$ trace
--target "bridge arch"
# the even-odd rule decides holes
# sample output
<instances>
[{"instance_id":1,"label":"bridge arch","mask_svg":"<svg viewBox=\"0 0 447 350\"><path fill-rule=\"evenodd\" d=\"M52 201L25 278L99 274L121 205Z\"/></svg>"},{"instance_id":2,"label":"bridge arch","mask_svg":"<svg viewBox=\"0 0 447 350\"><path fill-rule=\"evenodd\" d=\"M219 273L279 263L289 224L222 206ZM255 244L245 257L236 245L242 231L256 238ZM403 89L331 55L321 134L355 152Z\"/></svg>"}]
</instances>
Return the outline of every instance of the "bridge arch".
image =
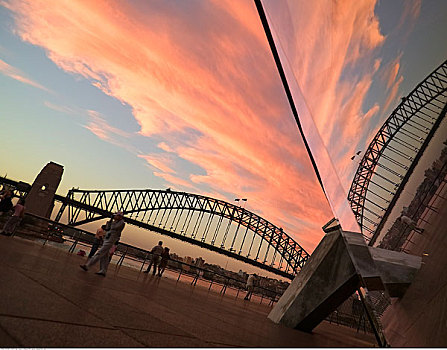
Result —
<instances>
[{"instance_id":1,"label":"bridge arch","mask_svg":"<svg viewBox=\"0 0 447 350\"><path fill-rule=\"evenodd\" d=\"M423 153L445 116L447 109L447 59L418 85L414 89L396 108L386 120L369 145L357 169L348 194L348 200L363 233L370 245L374 244L380 232Z\"/></svg>"},{"instance_id":2,"label":"bridge arch","mask_svg":"<svg viewBox=\"0 0 447 350\"><path fill-rule=\"evenodd\" d=\"M55 199L61 201L62 205L56 217L56 221L61 220L63 213L66 212L68 225L77 226L103 219L109 217L115 211L122 210L128 223L141 228L149 229L234 258L291 279L301 268L310 256L298 243L280 228L256 214L241 207L228 202L205 196L190 193L167 190L87 190L71 189L65 198L58 195Z\"/></svg>"}]
</instances>

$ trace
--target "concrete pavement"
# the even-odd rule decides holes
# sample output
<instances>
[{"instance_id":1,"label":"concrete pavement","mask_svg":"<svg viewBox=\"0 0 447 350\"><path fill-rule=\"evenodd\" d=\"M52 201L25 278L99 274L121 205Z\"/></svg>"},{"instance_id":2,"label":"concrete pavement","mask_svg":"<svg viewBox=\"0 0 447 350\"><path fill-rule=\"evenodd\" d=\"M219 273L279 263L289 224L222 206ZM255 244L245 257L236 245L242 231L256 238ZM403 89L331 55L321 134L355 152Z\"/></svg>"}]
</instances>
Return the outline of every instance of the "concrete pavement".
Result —
<instances>
[{"instance_id":1,"label":"concrete pavement","mask_svg":"<svg viewBox=\"0 0 447 350\"><path fill-rule=\"evenodd\" d=\"M110 266L108 275L104 278L93 273L98 269L92 268L88 273L81 270L78 265L86 259L24 238L0 236L0 347L368 347L375 346L374 336L348 328L324 322L314 329L313 333L306 333L275 324L266 318L272 307L213 292L199 286L194 287L165 277L161 278L149 276L127 267Z\"/></svg>"}]
</instances>

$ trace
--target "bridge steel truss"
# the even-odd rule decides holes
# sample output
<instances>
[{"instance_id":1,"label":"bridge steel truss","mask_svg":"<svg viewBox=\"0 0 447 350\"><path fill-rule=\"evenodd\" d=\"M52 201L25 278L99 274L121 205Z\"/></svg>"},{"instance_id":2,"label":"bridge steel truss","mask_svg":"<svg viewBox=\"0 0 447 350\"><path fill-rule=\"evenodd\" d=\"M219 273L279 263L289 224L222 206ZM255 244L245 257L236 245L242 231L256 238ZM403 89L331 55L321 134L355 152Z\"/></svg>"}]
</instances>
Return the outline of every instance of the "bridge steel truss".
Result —
<instances>
[{"instance_id":1,"label":"bridge steel truss","mask_svg":"<svg viewBox=\"0 0 447 350\"><path fill-rule=\"evenodd\" d=\"M447 107L447 61L445 61L435 70L406 97L401 102L388 118L373 139L359 164L348 194L348 200L365 237L370 245L374 244L382 228L398 199L405 185L423 153L445 116Z\"/></svg>"},{"instance_id":2,"label":"bridge steel truss","mask_svg":"<svg viewBox=\"0 0 447 350\"><path fill-rule=\"evenodd\" d=\"M64 213L67 217L68 225L77 226L108 218L115 212L119 210L124 212L126 222L135 226L157 232L226 255L288 278L293 278L309 258L309 254L293 239L280 228L254 213L236 205L220 200L209 197L188 193L168 190L87 190L71 189L66 197L56 195L55 199L62 202L60 209L55 220L60 221Z\"/></svg>"}]
</instances>

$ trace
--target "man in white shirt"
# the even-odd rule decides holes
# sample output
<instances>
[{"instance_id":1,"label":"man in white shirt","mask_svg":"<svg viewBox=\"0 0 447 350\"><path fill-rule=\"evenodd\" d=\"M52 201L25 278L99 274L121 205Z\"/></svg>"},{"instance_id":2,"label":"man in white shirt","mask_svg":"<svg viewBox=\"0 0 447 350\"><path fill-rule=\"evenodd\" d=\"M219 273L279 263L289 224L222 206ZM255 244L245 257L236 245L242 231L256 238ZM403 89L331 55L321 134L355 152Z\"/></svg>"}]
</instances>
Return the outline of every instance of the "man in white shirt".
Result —
<instances>
[{"instance_id":1,"label":"man in white shirt","mask_svg":"<svg viewBox=\"0 0 447 350\"><path fill-rule=\"evenodd\" d=\"M106 235L102 246L90 260L85 264L80 266L84 271L88 271L88 269L99 261L100 263L100 270L96 274L100 275L105 277L110 262L109 258L109 254L110 248L120 240L120 237L125 225L123 218L123 214L120 210L119 212L115 213L112 218L107 225Z\"/></svg>"}]
</instances>

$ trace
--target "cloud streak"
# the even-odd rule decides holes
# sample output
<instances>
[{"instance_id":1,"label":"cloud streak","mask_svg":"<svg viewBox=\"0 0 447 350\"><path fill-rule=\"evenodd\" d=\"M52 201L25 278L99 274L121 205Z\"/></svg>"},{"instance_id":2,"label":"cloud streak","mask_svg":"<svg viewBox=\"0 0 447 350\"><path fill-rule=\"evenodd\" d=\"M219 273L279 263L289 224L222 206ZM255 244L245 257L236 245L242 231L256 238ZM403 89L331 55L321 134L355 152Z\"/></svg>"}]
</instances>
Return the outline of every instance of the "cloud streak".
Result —
<instances>
[{"instance_id":1,"label":"cloud streak","mask_svg":"<svg viewBox=\"0 0 447 350\"><path fill-rule=\"evenodd\" d=\"M42 85L26 77L25 74L18 69L10 65L4 61L0 59L0 73L1 73L13 79L25 84L48 92L53 92Z\"/></svg>"},{"instance_id":2,"label":"cloud streak","mask_svg":"<svg viewBox=\"0 0 447 350\"><path fill-rule=\"evenodd\" d=\"M316 180L292 117L257 14L253 3L236 1L170 2L142 2L123 3L68 1L21 0L2 3L15 15L15 32L25 41L43 48L51 60L64 71L89 80L93 86L131 107L133 115L140 127L139 135L160 139L157 152L140 154L134 149L129 149L146 160L154 175L164 179L167 185L190 191L195 190L231 201L228 193L249 198L247 205L270 221L278 224L311 251L321 239L321 228L332 216L324 196ZM306 93L307 102L323 140L341 166L346 168L345 159L357 145L355 137L365 119L369 120L378 113L378 104L363 113L362 106L381 61L370 58L373 52L385 42L374 12L375 0L358 2L330 2L331 11L327 11L326 3L288 2L294 13L299 13L299 20L292 19L278 7L278 18L284 21L284 36L293 39L284 44L289 51L299 84ZM89 120L85 127L101 139L128 148L127 140L133 137L109 125L105 116L89 110ZM200 171L185 169L185 163ZM337 142L333 135L343 138L344 142Z\"/></svg>"}]
</instances>

